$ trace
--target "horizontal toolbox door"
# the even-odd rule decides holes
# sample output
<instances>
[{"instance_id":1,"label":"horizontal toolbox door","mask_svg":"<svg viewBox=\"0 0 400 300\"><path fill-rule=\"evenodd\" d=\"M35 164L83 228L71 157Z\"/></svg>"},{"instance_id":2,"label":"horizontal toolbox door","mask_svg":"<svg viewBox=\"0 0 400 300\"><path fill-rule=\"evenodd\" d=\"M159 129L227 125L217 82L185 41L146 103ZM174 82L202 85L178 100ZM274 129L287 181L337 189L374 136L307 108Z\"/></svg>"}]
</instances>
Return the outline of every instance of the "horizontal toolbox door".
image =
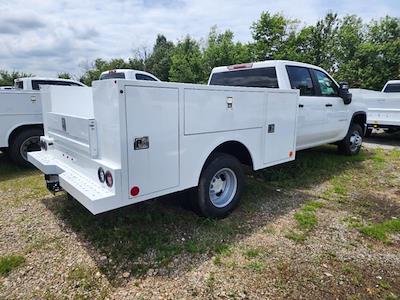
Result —
<instances>
[{"instance_id":1,"label":"horizontal toolbox door","mask_svg":"<svg viewBox=\"0 0 400 300\"><path fill-rule=\"evenodd\" d=\"M98 150L97 143L97 134L96 121L93 119L89 119L85 118L54 113L47 113L47 127L48 133L54 140L56 144L74 151L79 151L80 153L89 155L94 159L97 155Z\"/></svg>"}]
</instances>

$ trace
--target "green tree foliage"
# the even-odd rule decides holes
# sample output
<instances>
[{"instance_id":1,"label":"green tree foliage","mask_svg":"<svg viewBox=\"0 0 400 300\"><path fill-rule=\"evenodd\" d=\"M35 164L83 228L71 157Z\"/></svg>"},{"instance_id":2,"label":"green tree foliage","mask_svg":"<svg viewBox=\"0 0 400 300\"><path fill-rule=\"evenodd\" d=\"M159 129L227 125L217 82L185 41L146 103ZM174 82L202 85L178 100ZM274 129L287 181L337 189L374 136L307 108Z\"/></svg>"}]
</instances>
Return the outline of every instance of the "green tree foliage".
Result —
<instances>
[{"instance_id":1,"label":"green tree foliage","mask_svg":"<svg viewBox=\"0 0 400 300\"><path fill-rule=\"evenodd\" d=\"M290 45L286 42L292 42L294 34L298 21L286 18L281 14L276 14L272 15L267 12L261 13L260 19L251 25L252 36L254 40L254 55L257 60L263 60L267 58L280 59L285 55L285 48Z\"/></svg>"},{"instance_id":2,"label":"green tree foliage","mask_svg":"<svg viewBox=\"0 0 400 300\"><path fill-rule=\"evenodd\" d=\"M340 18L334 13L329 13L314 24L300 27L300 22L286 17L282 14L271 14L267 12L263 12L258 20L254 22L250 28L253 39L250 43L244 44L234 41L234 33L228 30L224 32L218 32L216 27L212 28L202 48L200 43L189 36L175 44L162 35L158 35L151 53L144 49L138 50L134 56L126 61L122 59L114 59L107 61L99 58L88 68L81 80L88 85L93 80L97 80L103 71L118 68L130 68L149 71L164 81L174 81L196 83L205 83L212 69L217 66L262 60L267 58L292 60L315 64L329 71L339 81L347 79L352 87L360 87L380 90L386 81L390 79L396 79L400 77L400 19L396 17L388 17L366 23L360 18L354 15L345 16Z\"/></svg>"},{"instance_id":3,"label":"green tree foliage","mask_svg":"<svg viewBox=\"0 0 400 300\"><path fill-rule=\"evenodd\" d=\"M57 77L61 79L72 79L72 77L69 73L65 72L62 72L58 73Z\"/></svg>"},{"instance_id":4,"label":"green tree foliage","mask_svg":"<svg viewBox=\"0 0 400 300\"><path fill-rule=\"evenodd\" d=\"M262 13L260 19L251 26L253 36L256 58L261 59L267 55L275 59L286 59L300 61L317 65L329 71L339 80L347 80L352 87L359 87L380 90L388 79L395 79L400 77L400 19L388 16L379 20L374 20L365 25L360 18L354 15L346 16L340 19L333 13L329 13L322 19L318 20L315 25L306 26L297 31L298 23L294 20L290 20L279 14L271 15L267 13Z\"/></svg>"},{"instance_id":5,"label":"green tree foliage","mask_svg":"<svg viewBox=\"0 0 400 300\"><path fill-rule=\"evenodd\" d=\"M167 40L164 35L158 35L154 46L153 51L149 57L146 63L146 71L147 71L153 74L163 81L168 81L169 77L169 71L171 67L172 63L172 55L175 47L173 42Z\"/></svg>"},{"instance_id":6,"label":"green tree foliage","mask_svg":"<svg viewBox=\"0 0 400 300\"><path fill-rule=\"evenodd\" d=\"M208 36L208 41L203 53L203 59L205 71L206 78L203 78L205 82L208 78L208 76L213 68L218 66L229 65L248 62L253 60L253 59L250 47L239 42L233 42L234 33L228 30L223 33L218 33L216 27L213 27L210 32Z\"/></svg>"},{"instance_id":7,"label":"green tree foliage","mask_svg":"<svg viewBox=\"0 0 400 300\"><path fill-rule=\"evenodd\" d=\"M13 86L14 84L14 80L18 78L25 77L30 77L34 75L28 73L20 72L15 71L9 72L5 70L0 70L0 86Z\"/></svg>"},{"instance_id":8,"label":"green tree foliage","mask_svg":"<svg viewBox=\"0 0 400 300\"><path fill-rule=\"evenodd\" d=\"M93 80L98 80L102 72L109 70L116 69L130 68L131 62L131 60L128 62L122 59L113 59L109 61L104 60L104 59L99 58L94 61L94 62L91 68L88 69L85 73L80 79L80 81L90 86Z\"/></svg>"},{"instance_id":9,"label":"green tree foliage","mask_svg":"<svg viewBox=\"0 0 400 300\"><path fill-rule=\"evenodd\" d=\"M169 73L169 80L174 82L197 83L204 82L205 75L204 66L202 59L202 53L200 49L199 43L193 39L189 35L183 40L178 42L174 51L171 58L172 61L171 66Z\"/></svg>"}]
</instances>

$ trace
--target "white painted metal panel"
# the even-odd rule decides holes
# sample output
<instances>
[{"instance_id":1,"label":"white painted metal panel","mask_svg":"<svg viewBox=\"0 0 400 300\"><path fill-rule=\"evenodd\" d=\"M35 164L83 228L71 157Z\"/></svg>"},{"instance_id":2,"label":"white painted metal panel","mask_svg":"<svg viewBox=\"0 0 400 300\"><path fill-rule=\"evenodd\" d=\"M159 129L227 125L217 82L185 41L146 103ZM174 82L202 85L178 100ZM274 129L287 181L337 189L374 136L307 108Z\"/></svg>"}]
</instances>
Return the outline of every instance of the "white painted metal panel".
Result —
<instances>
[{"instance_id":1,"label":"white painted metal panel","mask_svg":"<svg viewBox=\"0 0 400 300\"><path fill-rule=\"evenodd\" d=\"M282 93L276 93L272 92L268 94L265 133L266 137L265 142L264 163L269 165L284 161L294 160L295 156L296 140L296 128L297 118L296 118L298 106L298 97L296 94Z\"/></svg>"},{"instance_id":2,"label":"white painted metal panel","mask_svg":"<svg viewBox=\"0 0 400 300\"><path fill-rule=\"evenodd\" d=\"M394 92L393 94L361 89L352 89L351 91L353 95L353 101L358 102L365 104L368 108L367 117L367 123L371 125L385 125L400 126L400 96Z\"/></svg>"},{"instance_id":3,"label":"white painted metal panel","mask_svg":"<svg viewBox=\"0 0 400 300\"><path fill-rule=\"evenodd\" d=\"M206 90L202 89L184 89L184 95L185 117L185 134L194 134L215 132L262 127L265 119L264 110L266 93L262 91L258 92L251 91L245 92L244 91L224 90L210 88Z\"/></svg>"},{"instance_id":4,"label":"white painted metal panel","mask_svg":"<svg viewBox=\"0 0 400 300\"><path fill-rule=\"evenodd\" d=\"M140 196L171 188L179 185L179 134L178 130L179 124L178 108L179 100L179 90L175 88L140 86L126 86L125 90L126 96L127 139L128 143L129 181L129 189L137 185L140 189ZM148 137L150 146L146 149L134 150L134 143L136 138Z\"/></svg>"}]
</instances>

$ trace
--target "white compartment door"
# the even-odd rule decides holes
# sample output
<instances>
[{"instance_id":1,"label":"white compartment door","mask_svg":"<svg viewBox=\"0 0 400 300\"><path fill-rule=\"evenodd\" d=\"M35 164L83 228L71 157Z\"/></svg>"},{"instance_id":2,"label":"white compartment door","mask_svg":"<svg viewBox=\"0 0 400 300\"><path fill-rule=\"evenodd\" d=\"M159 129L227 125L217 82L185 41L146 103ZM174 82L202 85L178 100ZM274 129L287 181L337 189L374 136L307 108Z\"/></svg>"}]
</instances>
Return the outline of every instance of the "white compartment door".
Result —
<instances>
[{"instance_id":1,"label":"white compartment door","mask_svg":"<svg viewBox=\"0 0 400 300\"><path fill-rule=\"evenodd\" d=\"M129 194L133 186L139 187L140 191L138 196L146 195L178 186L179 184L179 132L178 134L179 120L178 104L179 102L179 92L177 88L146 87L140 86L128 86L125 89L126 97L127 136L129 169ZM148 147L145 145L147 137L148 143Z\"/></svg>"},{"instance_id":2,"label":"white compartment door","mask_svg":"<svg viewBox=\"0 0 400 300\"><path fill-rule=\"evenodd\" d=\"M292 93L280 93L268 93L265 134L265 144L264 161L265 165L272 165L278 163L294 160L295 156L296 140L296 128L297 120L298 98L296 94Z\"/></svg>"}]
</instances>

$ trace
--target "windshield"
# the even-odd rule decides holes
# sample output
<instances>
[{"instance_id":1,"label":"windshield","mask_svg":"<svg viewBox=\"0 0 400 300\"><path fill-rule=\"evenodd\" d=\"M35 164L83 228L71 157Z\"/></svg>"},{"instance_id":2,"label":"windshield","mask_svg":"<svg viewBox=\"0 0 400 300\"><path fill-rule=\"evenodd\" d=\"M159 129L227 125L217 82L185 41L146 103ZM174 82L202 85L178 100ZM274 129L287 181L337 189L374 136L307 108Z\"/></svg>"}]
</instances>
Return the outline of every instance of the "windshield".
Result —
<instances>
[{"instance_id":1,"label":"windshield","mask_svg":"<svg viewBox=\"0 0 400 300\"><path fill-rule=\"evenodd\" d=\"M398 84L389 84L385 87L384 92L387 93L400 93L400 83Z\"/></svg>"},{"instance_id":2,"label":"windshield","mask_svg":"<svg viewBox=\"0 0 400 300\"><path fill-rule=\"evenodd\" d=\"M103 74L100 76L100 80L113 79L125 79L125 74L120 72L119 73L117 72L110 72L112 73L107 73Z\"/></svg>"}]
</instances>

